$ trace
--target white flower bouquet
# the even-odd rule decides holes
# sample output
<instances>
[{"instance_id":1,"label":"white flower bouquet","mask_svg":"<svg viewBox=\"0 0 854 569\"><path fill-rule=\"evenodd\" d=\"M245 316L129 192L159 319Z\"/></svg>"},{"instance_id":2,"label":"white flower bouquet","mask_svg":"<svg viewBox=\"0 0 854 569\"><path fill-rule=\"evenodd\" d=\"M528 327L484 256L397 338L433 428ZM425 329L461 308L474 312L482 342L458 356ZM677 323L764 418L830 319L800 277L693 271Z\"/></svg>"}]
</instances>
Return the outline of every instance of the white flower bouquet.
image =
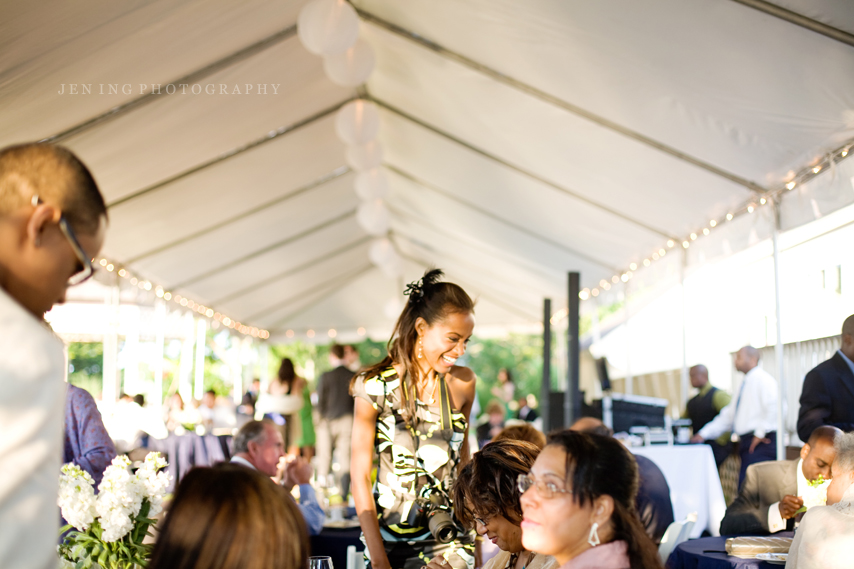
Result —
<instances>
[{"instance_id":1,"label":"white flower bouquet","mask_svg":"<svg viewBox=\"0 0 854 569\"><path fill-rule=\"evenodd\" d=\"M136 566L144 567L150 555L152 546L143 542L151 525L155 523L154 517L162 511L162 502L171 477L160 470L166 466L166 461L157 453L149 453L143 464L134 474L129 471L130 462L126 456L118 456L106 470L97 495L94 491L94 479L78 466L71 463L62 466L58 503L64 519L69 523L60 532L70 530L57 550L64 569L124 569Z\"/></svg>"},{"instance_id":2,"label":"white flower bouquet","mask_svg":"<svg viewBox=\"0 0 854 569\"><path fill-rule=\"evenodd\" d=\"M830 479L825 480L820 473L816 479L807 481L808 485L802 497L803 501L803 507L796 513L804 512L813 507L826 505L827 493L827 489L830 483Z\"/></svg>"}]
</instances>

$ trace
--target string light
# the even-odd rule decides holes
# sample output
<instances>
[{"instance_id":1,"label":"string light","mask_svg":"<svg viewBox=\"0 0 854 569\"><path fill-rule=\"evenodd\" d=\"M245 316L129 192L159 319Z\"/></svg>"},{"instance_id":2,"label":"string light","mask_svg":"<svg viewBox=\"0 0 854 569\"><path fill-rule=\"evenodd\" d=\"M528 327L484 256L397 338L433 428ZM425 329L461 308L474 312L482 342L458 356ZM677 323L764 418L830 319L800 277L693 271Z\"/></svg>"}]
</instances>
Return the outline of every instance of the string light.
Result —
<instances>
[{"instance_id":1,"label":"string light","mask_svg":"<svg viewBox=\"0 0 854 569\"><path fill-rule=\"evenodd\" d=\"M611 279L611 280L614 284L618 283L620 279L619 275L614 275Z\"/></svg>"},{"instance_id":2,"label":"string light","mask_svg":"<svg viewBox=\"0 0 854 569\"><path fill-rule=\"evenodd\" d=\"M294 331L292 330L287 330L286 335L289 338L293 338L294 336Z\"/></svg>"},{"instance_id":3,"label":"string light","mask_svg":"<svg viewBox=\"0 0 854 569\"><path fill-rule=\"evenodd\" d=\"M309 329L306 333L306 334L308 338L312 338L316 335L315 334L314 330Z\"/></svg>"},{"instance_id":4,"label":"string light","mask_svg":"<svg viewBox=\"0 0 854 569\"><path fill-rule=\"evenodd\" d=\"M357 330L357 334L360 336L364 336L366 333L366 329L363 327L359 327Z\"/></svg>"},{"instance_id":5,"label":"string light","mask_svg":"<svg viewBox=\"0 0 854 569\"><path fill-rule=\"evenodd\" d=\"M590 294L589 290L585 288L584 290L580 291L578 296L580 300L586 300L589 298Z\"/></svg>"},{"instance_id":6,"label":"string light","mask_svg":"<svg viewBox=\"0 0 854 569\"><path fill-rule=\"evenodd\" d=\"M330 329L328 332L328 336L331 338L335 338L337 335L337 331L334 329Z\"/></svg>"},{"instance_id":7,"label":"string light","mask_svg":"<svg viewBox=\"0 0 854 569\"><path fill-rule=\"evenodd\" d=\"M601 289L602 288L607 291L608 290L610 290L611 286L611 285L609 282L605 281L602 285Z\"/></svg>"},{"instance_id":8,"label":"string light","mask_svg":"<svg viewBox=\"0 0 854 569\"><path fill-rule=\"evenodd\" d=\"M832 166L848 156L853 145L849 140L844 147L840 147L829 153L815 164L811 165L792 175L789 181L776 189L768 190L763 196L759 196L758 203L751 201L743 205L734 212L728 212L725 216L725 221L732 221L737 215L752 214L758 206L763 206L776 199L779 204L779 195L786 191L791 191L799 184L807 182L814 176L825 170L825 166ZM662 248L642 261L643 267L649 267L666 254L666 249ZM620 276L616 275L610 279L615 285L619 278L625 282L632 277L631 271L637 270L638 264L633 262L629 264L630 270ZM683 249L689 249L691 242L698 238L698 232L692 232L681 241ZM720 222L715 219L710 219L708 226L700 230L704 236L710 235L711 229L716 227ZM669 238L666 242L667 248L673 248L678 241ZM602 289L607 290L611 287L605 279L599 282ZM598 296L600 290L594 289L590 291L590 296Z\"/></svg>"}]
</instances>

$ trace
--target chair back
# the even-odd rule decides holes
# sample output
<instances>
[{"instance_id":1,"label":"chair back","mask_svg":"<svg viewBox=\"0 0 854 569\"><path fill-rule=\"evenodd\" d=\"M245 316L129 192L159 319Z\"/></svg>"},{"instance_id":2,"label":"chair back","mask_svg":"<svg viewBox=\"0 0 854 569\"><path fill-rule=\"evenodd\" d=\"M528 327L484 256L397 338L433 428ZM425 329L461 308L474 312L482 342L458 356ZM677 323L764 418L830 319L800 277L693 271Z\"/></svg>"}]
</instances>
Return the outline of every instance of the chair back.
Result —
<instances>
[{"instance_id":1,"label":"chair back","mask_svg":"<svg viewBox=\"0 0 854 569\"><path fill-rule=\"evenodd\" d=\"M663 537L659 546L659 555L663 563L666 564L668 558L677 545L689 539L692 530L697 520L697 512L692 512L686 516L686 519L682 521L675 521L669 525Z\"/></svg>"}]
</instances>

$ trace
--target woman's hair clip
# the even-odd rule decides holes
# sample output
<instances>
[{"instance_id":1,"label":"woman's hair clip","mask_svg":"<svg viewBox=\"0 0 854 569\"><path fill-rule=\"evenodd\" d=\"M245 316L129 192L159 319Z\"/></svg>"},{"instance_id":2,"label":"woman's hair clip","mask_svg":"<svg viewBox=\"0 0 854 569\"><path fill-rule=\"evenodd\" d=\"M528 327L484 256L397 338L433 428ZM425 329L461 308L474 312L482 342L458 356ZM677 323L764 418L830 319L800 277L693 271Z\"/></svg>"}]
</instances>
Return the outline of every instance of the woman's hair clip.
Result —
<instances>
[{"instance_id":1,"label":"woman's hair clip","mask_svg":"<svg viewBox=\"0 0 854 569\"><path fill-rule=\"evenodd\" d=\"M417 304L422 300L424 296L423 283L423 278L408 284L405 289L403 294L410 297L409 298L408 302L413 305Z\"/></svg>"}]
</instances>

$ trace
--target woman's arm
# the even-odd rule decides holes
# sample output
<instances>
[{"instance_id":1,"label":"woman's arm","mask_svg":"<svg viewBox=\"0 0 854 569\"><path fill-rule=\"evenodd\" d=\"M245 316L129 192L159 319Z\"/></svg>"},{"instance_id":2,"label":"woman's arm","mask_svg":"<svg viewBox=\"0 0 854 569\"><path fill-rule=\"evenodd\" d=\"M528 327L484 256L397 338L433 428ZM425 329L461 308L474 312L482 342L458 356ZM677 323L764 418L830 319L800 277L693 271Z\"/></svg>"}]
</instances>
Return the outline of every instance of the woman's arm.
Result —
<instances>
[{"instance_id":1,"label":"woman's arm","mask_svg":"<svg viewBox=\"0 0 854 569\"><path fill-rule=\"evenodd\" d=\"M475 396L476 376L472 370L468 368L459 366L455 366L450 374L449 390L453 399L453 403L463 414L468 426L470 423L470 416ZM457 469L460 470L466 465L470 458L469 439L468 432L466 432L460 452L460 462Z\"/></svg>"},{"instance_id":2,"label":"woman's arm","mask_svg":"<svg viewBox=\"0 0 854 569\"><path fill-rule=\"evenodd\" d=\"M370 553L371 565L373 569L391 569L384 547L378 523L376 506L373 496L370 479L373 462L374 441L376 434L376 424L378 413L368 401L356 396L354 419L351 443L351 490L355 503L357 515Z\"/></svg>"}]
</instances>

